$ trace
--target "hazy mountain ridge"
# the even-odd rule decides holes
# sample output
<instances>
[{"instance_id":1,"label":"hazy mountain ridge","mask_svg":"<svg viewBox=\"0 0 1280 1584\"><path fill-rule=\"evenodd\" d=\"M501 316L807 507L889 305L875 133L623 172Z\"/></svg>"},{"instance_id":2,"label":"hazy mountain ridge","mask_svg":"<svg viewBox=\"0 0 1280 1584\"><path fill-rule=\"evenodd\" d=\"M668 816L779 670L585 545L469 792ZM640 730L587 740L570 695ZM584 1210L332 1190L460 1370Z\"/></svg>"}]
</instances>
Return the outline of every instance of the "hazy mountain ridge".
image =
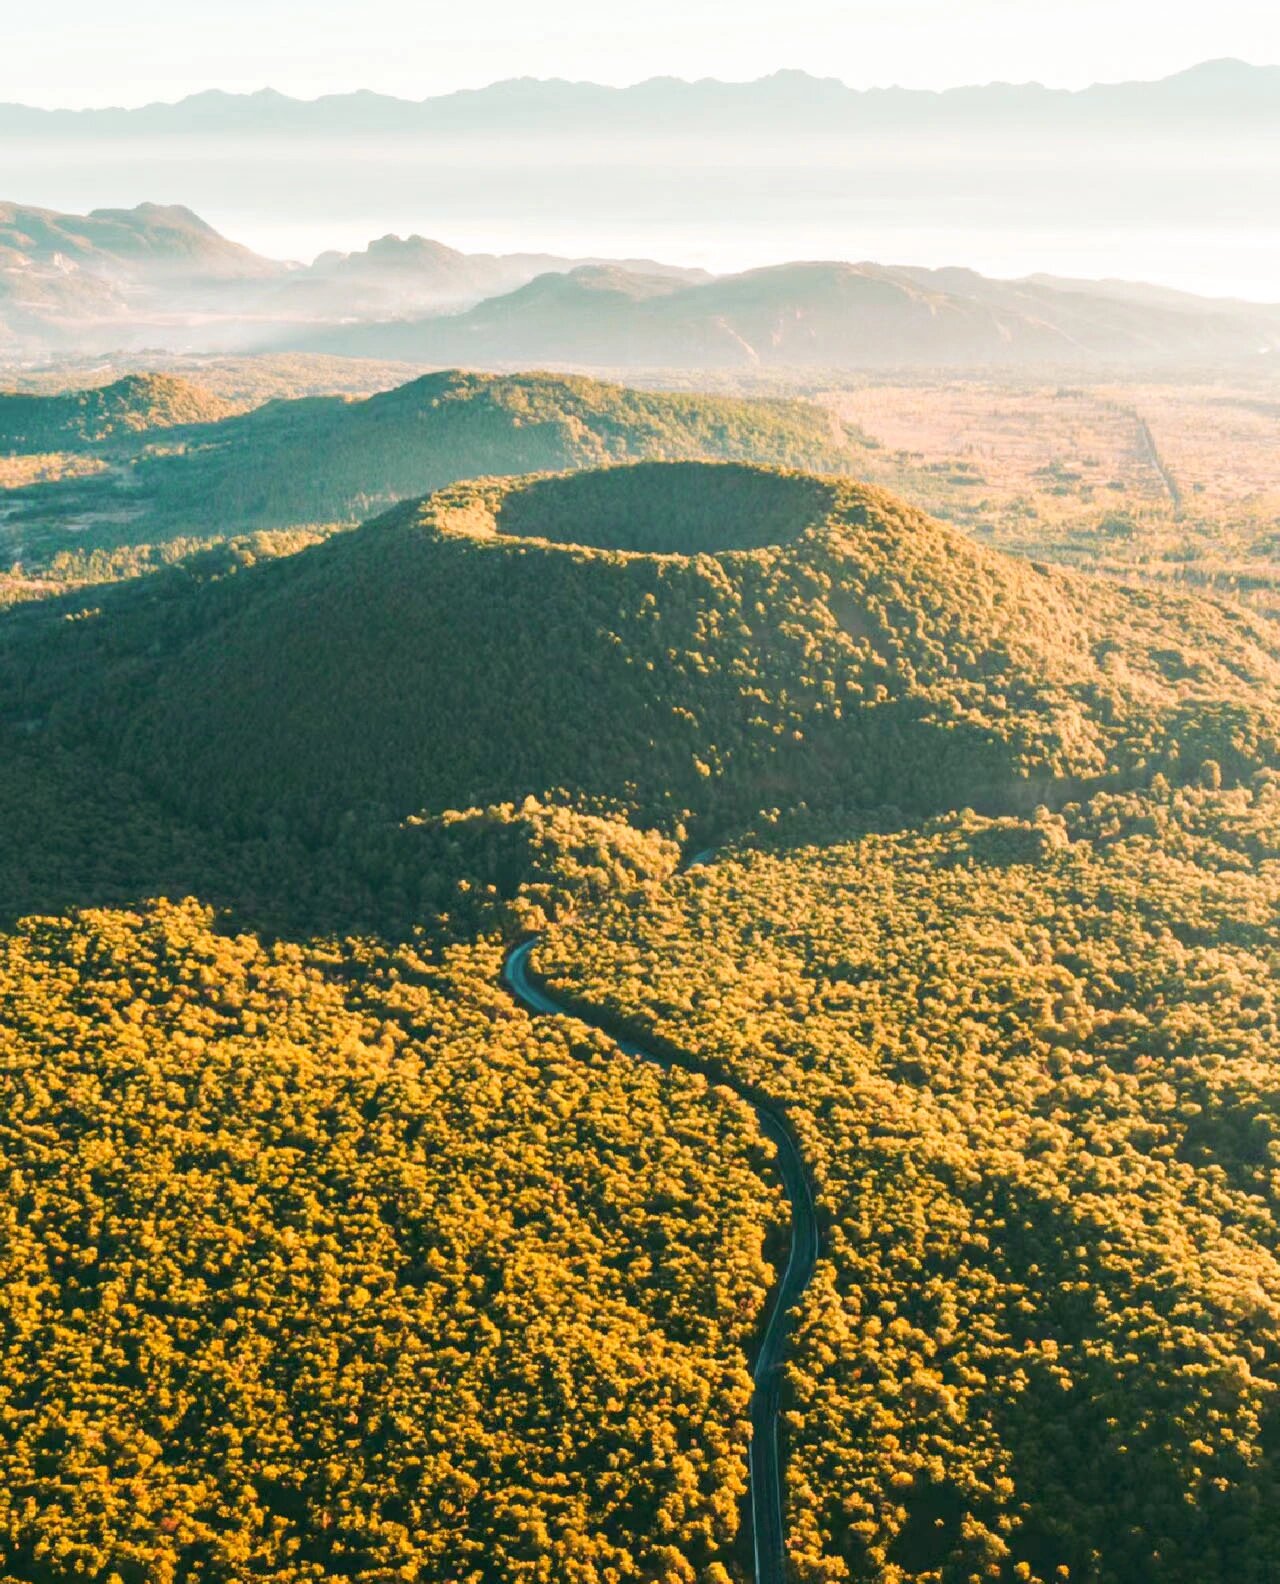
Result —
<instances>
[{"instance_id":1,"label":"hazy mountain ridge","mask_svg":"<svg viewBox=\"0 0 1280 1584\"><path fill-rule=\"evenodd\" d=\"M189 279L254 279L281 273L288 267L227 239L187 207L146 202L131 209L96 209L83 216L36 207L0 202L0 262L66 268L69 264L130 280L140 275L184 272Z\"/></svg>"},{"instance_id":2,"label":"hazy mountain ridge","mask_svg":"<svg viewBox=\"0 0 1280 1584\"><path fill-rule=\"evenodd\" d=\"M217 335L209 317L251 306L259 290L289 273L289 265L264 257L222 235L188 207L147 202L130 209L95 209L83 215L9 203L0 204L0 352L23 358L66 349L82 353L184 338L184 325L202 324L201 336Z\"/></svg>"},{"instance_id":3,"label":"hazy mountain ridge","mask_svg":"<svg viewBox=\"0 0 1280 1584\"><path fill-rule=\"evenodd\" d=\"M422 235L385 235L357 252L325 252L307 267L266 258L226 238L186 207L143 204L131 210L96 210L85 216L0 204L0 353L26 358L67 349L104 352L163 346L176 350L306 350L455 366L737 367L758 364L837 367L1045 362L1147 363L1249 359L1280 349L1280 308L1204 297L1136 283L1034 277L1000 281L967 269L802 260L724 276L646 259L578 259L538 253L468 254Z\"/></svg>"},{"instance_id":4,"label":"hazy mountain ridge","mask_svg":"<svg viewBox=\"0 0 1280 1584\"><path fill-rule=\"evenodd\" d=\"M466 253L415 233L402 238L390 234L370 242L366 249L344 253L332 251L320 255L309 268L295 271L271 293L262 306L289 315L312 313L335 319L384 317L388 312L447 310L470 306L483 299L516 290L540 276L562 274L578 268L611 267L686 284L712 279L708 272L645 260L569 259L546 253Z\"/></svg>"},{"instance_id":5,"label":"hazy mountain ridge","mask_svg":"<svg viewBox=\"0 0 1280 1584\"><path fill-rule=\"evenodd\" d=\"M1188 116L1205 121L1280 121L1280 67L1225 60L1207 62L1159 80L1096 84L1079 91L997 82L938 91L891 87L858 89L801 71L783 70L748 83L657 77L625 87L552 79L512 79L415 101L363 90L302 101L268 88L244 95L213 89L170 103L154 103L135 108L42 109L16 104L0 105L0 133L114 136L161 134L208 135L258 133L301 135L450 133L482 130L552 132L589 125L616 132L638 129L759 130L759 117L780 117L791 131L920 125L998 125L1014 120L1080 128L1134 118L1154 118L1178 128Z\"/></svg>"},{"instance_id":6,"label":"hazy mountain ridge","mask_svg":"<svg viewBox=\"0 0 1280 1584\"><path fill-rule=\"evenodd\" d=\"M1251 358L1280 349L1280 308L1188 298L1176 302L1134 286L1119 290L1032 281L995 281L968 270L816 262L782 265L690 285L611 269L578 269L560 277L545 277L456 317L348 328L301 344L329 352L476 363L563 363L621 367L799 365L830 367L1045 362L1160 362L1175 359Z\"/></svg>"},{"instance_id":7,"label":"hazy mountain ridge","mask_svg":"<svg viewBox=\"0 0 1280 1584\"><path fill-rule=\"evenodd\" d=\"M95 210L83 216L16 204L0 204L0 347L26 356L44 349L111 350L157 342L195 351L210 344L249 347L271 341L286 324L386 318L396 313L456 310L517 288L542 275L585 267L614 267L611 260L562 258L548 253L469 254L420 235L380 237L360 251L323 253L309 267L264 257L225 237L185 206L143 203L130 210ZM706 272L644 259L618 260L617 268L684 284L712 279Z\"/></svg>"}]
</instances>

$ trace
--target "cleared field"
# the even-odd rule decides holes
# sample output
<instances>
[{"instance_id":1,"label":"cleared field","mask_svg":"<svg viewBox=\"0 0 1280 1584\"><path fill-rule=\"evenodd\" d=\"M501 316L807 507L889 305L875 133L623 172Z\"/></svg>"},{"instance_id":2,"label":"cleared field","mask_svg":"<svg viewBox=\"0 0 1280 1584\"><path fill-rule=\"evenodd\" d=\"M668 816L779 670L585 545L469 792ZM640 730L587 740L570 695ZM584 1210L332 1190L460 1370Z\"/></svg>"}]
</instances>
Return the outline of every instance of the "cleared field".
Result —
<instances>
[{"instance_id":1,"label":"cleared field","mask_svg":"<svg viewBox=\"0 0 1280 1584\"><path fill-rule=\"evenodd\" d=\"M1280 425L1280 378L1262 373L1246 384L1211 380L1090 386L974 380L873 382L820 394L821 401L876 442L869 459L870 477L996 545L1033 556L1231 591L1266 609L1280 608L1280 474L1276 462Z\"/></svg>"}]
</instances>

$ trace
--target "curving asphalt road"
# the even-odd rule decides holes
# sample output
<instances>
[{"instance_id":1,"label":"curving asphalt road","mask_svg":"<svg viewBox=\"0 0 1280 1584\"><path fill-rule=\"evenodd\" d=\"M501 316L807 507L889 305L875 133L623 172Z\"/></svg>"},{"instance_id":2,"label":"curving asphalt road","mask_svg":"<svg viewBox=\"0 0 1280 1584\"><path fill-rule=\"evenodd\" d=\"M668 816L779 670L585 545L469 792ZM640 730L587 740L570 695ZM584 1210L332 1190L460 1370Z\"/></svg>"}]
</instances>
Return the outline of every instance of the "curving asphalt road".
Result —
<instances>
[{"instance_id":1,"label":"curving asphalt road","mask_svg":"<svg viewBox=\"0 0 1280 1584\"><path fill-rule=\"evenodd\" d=\"M792 1329L792 1311L809 1282L819 1254L819 1229L807 1171L781 1106L762 1093L722 1073L709 1073L705 1062L671 1053L658 1054L632 1042L617 1040L619 1050L630 1056L699 1072L730 1088L753 1107L762 1132L777 1146L776 1162L791 1209L791 1235L786 1265L770 1296L768 1313L752 1372L751 1429L749 1469L755 1584L787 1584L783 1480L778 1431L782 1363ZM515 997L536 1014L569 1016L611 1034L607 1017L594 1017L589 1008L562 1006L547 993L531 971L530 957L538 941L536 937L512 949L503 966L502 981ZM699 855L689 866L703 862L706 855Z\"/></svg>"}]
</instances>

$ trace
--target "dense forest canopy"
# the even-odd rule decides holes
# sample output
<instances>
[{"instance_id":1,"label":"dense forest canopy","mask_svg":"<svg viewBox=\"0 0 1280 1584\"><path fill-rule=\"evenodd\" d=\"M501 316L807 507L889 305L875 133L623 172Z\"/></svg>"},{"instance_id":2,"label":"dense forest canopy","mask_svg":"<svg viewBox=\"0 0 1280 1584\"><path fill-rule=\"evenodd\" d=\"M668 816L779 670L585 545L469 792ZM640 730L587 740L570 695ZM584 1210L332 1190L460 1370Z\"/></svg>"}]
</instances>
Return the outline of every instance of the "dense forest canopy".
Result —
<instances>
[{"instance_id":1,"label":"dense forest canopy","mask_svg":"<svg viewBox=\"0 0 1280 1584\"><path fill-rule=\"evenodd\" d=\"M133 374L106 385L56 394L0 393L0 453L17 454L84 450L110 442L128 441L150 430L217 422L236 410L226 401L191 381L162 374Z\"/></svg>"},{"instance_id":2,"label":"dense forest canopy","mask_svg":"<svg viewBox=\"0 0 1280 1584\"><path fill-rule=\"evenodd\" d=\"M12 1584L452 1579L471 1584L722 1584L751 1575L744 1511L751 1348L786 1243L774 1154L722 1077L764 1089L786 1108L817 1186L825 1243L785 1371L782 1427L792 1564L802 1584L1267 1584L1276 1554L1280 1294L1275 1227L1280 651L1269 623L1227 604L1122 585L1001 555L850 479L743 463L762 436L760 408L612 394L610 386L446 375L374 403L279 404L229 424L307 425L327 413L431 431L444 407L452 438L535 447L527 465L632 464L454 484L339 535L244 536L151 575L0 612L0 1570ZM579 1023L529 1019L497 983L505 943L546 930L533 962L560 990L706 1064L712 1080L628 1058ZM679 856L724 841L716 863L678 875ZM827 446L808 415L778 443Z\"/></svg>"},{"instance_id":3,"label":"dense forest canopy","mask_svg":"<svg viewBox=\"0 0 1280 1584\"><path fill-rule=\"evenodd\" d=\"M766 474L757 466L728 466L712 469L693 463L684 465L638 464L632 469L595 470L563 478L549 478L503 495L494 521L498 533L635 553L687 555L763 548L792 541L827 518L835 508L834 490L815 479L791 474Z\"/></svg>"},{"instance_id":4,"label":"dense forest canopy","mask_svg":"<svg viewBox=\"0 0 1280 1584\"><path fill-rule=\"evenodd\" d=\"M1280 1546L1280 1239L1277 1234L1280 1086L1274 1058L1280 997L1280 778L1267 770L1249 788L1114 794L1026 821L961 814L843 842L815 840L815 827L728 855L632 905L613 904L554 932L536 959L561 992L614 1012L636 1038L657 1036L783 1099L815 1172L828 1241L788 1370L793 1554L800 1580L1084 1579L1126 1584L1268 1579Z\"/></svg>"},{"instance_id":5,"label":"dense forest canopy","mask_svg":"<svg viewBox=\"0 0 1280 1584\"><path fill-rule=\"evenodd\" d=\"M192 903L30 921L0 942L0 990L7 1011L0 1116L7 1228L0 1250L5 1325L0 1376L0 1575L10 1580L463 1579L686 1579L730 1553L745 1476L743 1343L766 1290L760 1238L774 1210L753 1169L758 1150L744 1109L692 1079L610 1061L606 1045L521 1016L496 987L497 947L460 948L430 972L358 990L313 955L215 931L210 915Z\"/></svg>"},{"instance_id":6,"label":"dense forest canopy","mask_svg":"<svg viewBox=\"0 0 1280 1584\"><path fill-rule=\"evenodd\" d=\"M374 806L393 817L554 791L620 800L652 821L739 819L797 799L840 806L1028 808L1084 785L1195 777L1209 758L1233 781L1270 761L1280 725L1280 666L1264 625L1227 606L1105 583L985 551L878 490L762 469L668 464L624 468L569 481L462 485L297 554L210 581L128 589L83 619L65 621L75 602L15 625L13 711L65 744L87 745L144 780L175 809L246 832L283 822L328 836L350 812ZM543 501L607 502L611 535L655 489L678 498L687 549L754 536L774 543L714 553L627 553L504 533L504 523L536 529ZM569 517L558 531L578 540L604 536L604 524Z\"/></svg>"}]
</instances>

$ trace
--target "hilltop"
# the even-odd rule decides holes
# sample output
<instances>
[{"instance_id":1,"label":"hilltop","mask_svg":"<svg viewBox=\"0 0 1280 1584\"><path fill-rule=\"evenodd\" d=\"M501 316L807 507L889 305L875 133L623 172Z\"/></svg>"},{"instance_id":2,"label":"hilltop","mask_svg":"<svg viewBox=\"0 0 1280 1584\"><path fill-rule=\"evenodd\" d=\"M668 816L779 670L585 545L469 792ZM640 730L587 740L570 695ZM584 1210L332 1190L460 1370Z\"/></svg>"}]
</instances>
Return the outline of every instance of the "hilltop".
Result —
<instances>
[{"instance_id":1,"label":"hilltop","mask_svg":"<svg viewBox=\"0 0 1280 1584\"><path fill-rule=\"evenodd\" d=\"M31 563L60 549L150 542L192 532L227 535L259 529L357 521L397 499L420 495L464 477L586 467L614 461L699 458L756 461L842 472L855 470L863 451L857 433L806 403L644 392L592 380L536 374L500 377L454 371L428 375L363 400L318 397L269 402L248 413L184 432L179 449L167 444L159 455L142 449L127 468L58 486L45 486L11 495L7 533L17 555ZM79 524L74 539L65 530L69 519Z\"/></svg>"},{"instance_id":2,"label":"hilltop","mask_svg":"<svg viewBox=\"0 0 1280 1584\"><path fill-rule=\"evenodd\" d=\"M700 283L600 266L542 278L457 316L354 326L304 339L304 344L331 352L498 365L511 362L630 367L816 366L831 369L913 365L1148 364L1193 360L1252 359L1280 348L1280 309L1104 283L992 280L969 270L817 262L786 264Z\"/></svg>"},{"instance_id":3,"label":"hilltop","mask_svg":"<svg viewBox=\"0 0 1280 1584\"><path fill-rule=\"evenodd\" d=\"M802 800L827 806L1024 807L1155 773L1192 780L1208 758L1234 779L1275 758L1280 720L1280 665L1267 626L1213 603L1125 588L989 552L878 490L797 472L736 465L650 463L557 477L456 486L298 554L167 600L149 594L95 622L56 625L49 647L21 650L28 683L12 691L24 716L53 715L188 814L246 831L278 821L332 834L348 810L380 808L389 817L565 789L570 796L618 799L650 821L674 822L688 809L715 822ZM73 677L76 705L58 692Z\"/></svg>"},{"instance_id":4,"label":"hilltop","mask_svg":"<svg viewBox=\"0 0 1280 1584\"><path fill-rule=\"evenodd\" d=\"M235 412L234 406L188 380L161 374L131 374L104 386L51 395L0 392L0 454L76 451L118 439L128 439L151 430L217 422Z\"/></svg>"}]
</instances>

